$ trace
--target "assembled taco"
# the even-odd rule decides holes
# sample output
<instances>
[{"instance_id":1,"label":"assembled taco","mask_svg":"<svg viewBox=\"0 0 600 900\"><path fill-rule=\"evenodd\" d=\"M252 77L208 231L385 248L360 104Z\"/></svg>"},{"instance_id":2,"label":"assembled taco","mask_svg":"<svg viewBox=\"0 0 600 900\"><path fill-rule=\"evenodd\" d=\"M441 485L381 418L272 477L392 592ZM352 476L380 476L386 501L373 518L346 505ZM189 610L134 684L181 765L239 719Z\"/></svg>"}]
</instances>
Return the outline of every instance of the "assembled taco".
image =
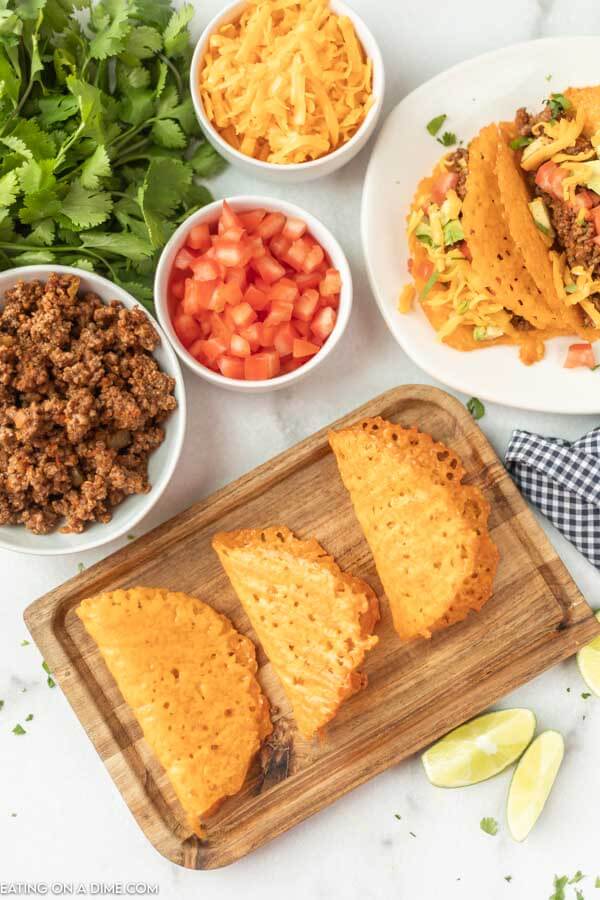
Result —
<instances>
[{"instance_id":1,"label":"assembled taco","mask_svg":"<svg viewBox=\"0 0 600 900\"><path fill-rule=\"evenodd\" d=\"M592 341L600 335L600 88L570 89L563 94L552 94L541 113L533 115L523 108L518 110L512 129L505 131L498 145L497 174L504 215L514 241L518 244L529 272L546 301L571 331Z\"/></svg>"}]
</instances>

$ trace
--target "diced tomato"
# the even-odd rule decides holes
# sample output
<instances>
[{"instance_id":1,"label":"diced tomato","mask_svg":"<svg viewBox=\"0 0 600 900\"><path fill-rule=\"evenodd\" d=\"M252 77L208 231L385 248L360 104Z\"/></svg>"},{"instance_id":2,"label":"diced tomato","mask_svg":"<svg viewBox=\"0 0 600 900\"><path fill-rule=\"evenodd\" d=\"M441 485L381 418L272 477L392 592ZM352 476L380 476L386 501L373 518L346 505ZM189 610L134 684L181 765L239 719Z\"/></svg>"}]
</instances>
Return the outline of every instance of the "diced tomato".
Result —
<instances>
[{"instance_id":1,"label":"diced tomato","mask_svg":"<svg viewBox=\"0 0 600 900\"><path fill-rule=\"evenodd\" d=\"M320 347L316 344L301 338L296 338L293 342L293 354L294 358L300 358L312 356L319 351Z\"/></svg>"},{"instance_id":2,"label":"diced tomato","mask_svg":"<svg viewBox=\"0 0 600 900\"><path fill-rule=\"evenodd\" d=\"M202 336L202 330L198 322L193 317L180 312L173 321L173 325L177 335L184 346L188 346Z\"/></svg>"},{"instance_id":3,"label":"diced tomato","mask_svg":"<svg viewBox=\"0 0 600 900\"><path fill-rule=\"evenodd\" d=\"M310 273L314 271L323 263L325 256L323 248L320 245L316 244L312 247L311 247L304 260L303 267L303 271L306 273Z\"/></svg>"},{"instance_id":4,"label":"diced tomato","mask_svg":"<svg viewBox=\"0 0 600 900\"><path fill-rule=\"evenodd\" d=\"M243 358L250 356L251 352L251 348L248 340L239 334L233 334L230 341L230 351L233 356Z\"/></svg>"},{"instance_id":5,"label":"diced tomato","mask_svg":"<svg viewBox=\"0 0 600 900\"><path fill-rule=\"evenodd\" d=\"M281 213L277 212L273 212L267 214L263 220L259 224L254 231L265 240L269 240L277 234L282 231L285 223L285 216Z\"/></svg>"},{"instance_id":6,"label":"diced tomato","mask_svg":"<svg viewBox=\"0 0 600 900\"><path fill-rule=\"evenodd\" d=\"M306 273L302 272L294 274L292 277L298 286L300 293L302 293L307 290L318 288L321 280L321 274L317 271L310 273Z\"/></svg>"},{"instance_id":7,"label":"diced tomato","mask_svg":"<svg viewBox=\"0 0 600 900\"><path fill-rule=\"evenodd\" d=\"M242 292L246 291L247 283L247 273L245 267L233 267L226 270L225 279L226 283L234 282L234 283L238 284Z\"/></svg>"},{"instance_id":8,"label":"diced tomato","mask_svg":"<svg viewBox=\"0 0 600 900\"><path fill-rule=\"evenodd\" d=\"M215 363L221 355L227 351L227 346L224 342L217 338L212 337L206 340L197 342L193 346L197 344L201 355L206 358L209 363Z\"/></svg>"},{"instance_id":9,"label":"diced tomato","mask_svg":"<svg viewBox=\"0 0 600 900\"><path fill-rule=\"evenodd\" d=\"M282 358L292 353L294 341L298 336L298 334L293 325L289 322L281 325L277 328L274 340L274 347Z\"/></svg>"},{"instance_id":10,"label":"diced tomato","mask_svg":"<svg viewBox=\"0 0 600 900\"><path fill-rule=\"evenodd\" d=\"M257 320L257 313L249 303L245 302L241 302L241 303L231 308L231 315L236 327L240 329L247 327Z\"/></svg>"},{"instance_id":11,"label":"diced tomato","mask_svg":"<svg viewBox=\"0 0 600 900\"><path fill-rule=\"evenodd\" d=\"M253 260L253 264L259 275L268 285L272 284L285 275L285 270L281 264L271 256L267 255Z\"/></svg>"},{"instance_id":12,"label":"diced tomato","mask_svg":"<svg viewBox=\"0 0 600 900\"><path fill-rule=\"evenodd\" d=\"M267 292L261 290L255 284L251 284L244 293L243 300L248 303L257 311L262 311L269 305L270 301ZM270 289L266 284L267 291Z\"/></svg>"},{"instance_id":13,"label":"diced tomato","mask_svg":"<svg viewBox=\"0 0 600 900\"><path fill-rule=\"evenodd\" d=\"M546 192L550 194L558 199L563 200L562 182L568 175L568 171L564 168L562 168L556 163L550 160L540 166L536 173L535 180L536 185Z\"/></svg>"},{"instance_id":14,"label":"diced tomato","mask_svg":"<svg viewBox=\"0 0 600 900\"><path fill-rule=\"evenodd\" d=\"M263 241L258 235L253 235L246 239L246 244L250 253L250 259L257 259L266 255L267 250Z\"/></svg>"},{"instance_id":15,"label":"diced tomato","mask_svg":"<svg viewBox=\"0 0 600 900\"><path fill-rule=\"evenodd\" d=\"M320 283L319 289L321 294L325 296L334 295L340 292L341 288L341 280L339 272L335 269L328 269L325 278Z\"/></svg>"},{"instance_id":16,"label":"diced tomato","mask_svg":"<svg viewBox=\"0 0 600 900\"><path fill-rule=\"evenodd\" d=\"M210 321L209 319L212 335L228 345L230 342L233 331L227 324L221 314L215 312L210 315Z\"/></svg>"},{"instance_id":17,"label":"diced tomato","mask_svg":"<svg viewBox=\"0 0 600 900\"><path fill-rule=\"evenodd\" d=\"M305 359L294 359L293 356L289 356L282 360L281 361L281 367L280 374L287 374L300 368L306 361Z\"/></svg>"},{"instance_id":18,"label":"diced tomato","mask_svg":"<svg viewBox=\"0 0 600 900\"><path fill-rule=\"evenodd\" d=\"M233 228L242 228L244 227L238 215L232 209L226 200L223 200L220 221L224 232Z\"/></svg>"},{"instance_id":19,"label":"diced tomato","mask_svg":"<svg viewBox=\"0 0 600 900\"><path fill-rule=\"evenodd\" d=\"M306 322L310 322L316 311L320 301L319 292L313 289L307 289L296 302L294 308L294 316Z\"/></svg>"},{"instance_id":20,"label":"diced tomato","mask_svg":"<svg viewBox=\"0 0 600 900\"><path fill-rule=\"evenodd\" d=\"M282 234L283 236L291 241L297 240L304 235L307 229L307 226L305 222L298 218L292 217L288 217L285 222Z\"/></svg>"},{"instance_id":21,"label":"diced tomato","mask_svg":"<svg viewBox=\"0 0 600 900\"><path fill-rule=\"evenodd\" d=\"M243 212L237 214L239 220L241 224L246 230L250 234L254 233L266 215L266 210L262 209L256 209Z\"/></svg>"},{"instance_id":22,"label":"diced tomato","mask_svg":"<svg viewBox=\"0 0 600 900\"><path fill-rule=\"evenodd\" d=\"M472 262L472 255L468 246L467 242L464 240L458 244L458 248L465 259Z\"/></svg>"},{"instance_id":23,"label":"diced tomato","mask_svg":"<svg viewBox=\"0 0 600 900\"><path fill-rule=\"evenodd\" d=\"M225 324L231 333L237 331L238 327L232 315L232 307L229 305L227 305L224 310L222 314L222 318Z\"/></svg>"},{"instance_id":24,"label":"diced tomato","mask_svg":"<svg viewBox=\"0 0 600 900\"><path fill-rule=\"evenodd\" d=\"M227 267L236 267L245 266L249 261L251 257L251 252L250 248L246 242L238 242L221 238L214 244L215 258Z\"/></svg>"},{"instance_id":25,"label":"diced tomato","mask_svg":"<svg viewBox=\"0 0 600 900\"><path fill-rule=\"evenodd\" d=\"M278 327L272 325L268 325L264 322L260 324L260 345L264 348L272 348L274 344L275 335Z\"/></svg>"},{"instance_id":26,"label":"diced tomato","mask_svg":"<svg viewBox=\"0 0 600 900\"><path fill-rule=\"evenodd\" d=\"M269 248L273 256L279 260L284 260L292 244L292 241L286 237L282 233L275 236L269 243Z\"/></svg>"},{"instance_id":27,"label":"diced tomato","mask_svg":"<svg viewBox=\"0 0 600 900\"><path fill-rule=\"evenodd\" d=\"M243 294L239 285L235 282L228 282L230 283L221 284L217 286L213 294L212 301L212 308L222 311L226 304L235 305L241 303Z\"/></svg>"},{"instance_id":28,"label":"diced tomato","mask_svg":"<svg viewBox=\"0 0 600 900\"><path fill-rule=\"evenodd\" d=\"M458 173L451 171L444 171L437 176L432 184L431 195L434 202L439 205L444 201L449 191L455 188L458 182Z\"/></svg>"},{"instance_id":29,"label":"diced tomato","mask_svg":"<svg viewBox=\"0 0 600 900\"><path fill-rule=\"evenodd\" d=\"M269 288L269 298L271 301L280 300L293 303L295 302L299 295L298 287L296 283L286 277L282 277Z\"/></svg>"},{"instance_id":30,"label":"diced tomato","mask_svg":"<svg viewBox=\"0 0 600 900\"><path fill-rule=\"evenodd\" d=\"M224 240L235 242L240 242L246 234L245 228L239 226L229 228L222 233L221 238Z\"/></svg>"},{"instance_id":31,"label":"diced tomato","mask_svg":"<svg viewBox=\"0 0 600 900\"><path fill-rule=\"evenodd\" d=\"M311 334L310 323L306 321L300 319L296 319L292 318L291 323L295 328L299 335L308 339Z\"/></svg>"},{"instance_id":32,"label":"diced tomato","mask_svg":"<svg viewBox=\"0 0 600 900\"><path fill-rule=\"evenodd\" d=\"M184 279L176 278L171 281L170 288L170 292L171 296L177 300L181 300L184 295Z\"/></svg>"},{"instance_id":33,"label":"diced tomato","mask_svg":"<svg viewBox=\"0 0 600 900\"><path fill-rule=\"evenodd\" d=\"M571 368L584 367L591 368L595 367L596 363L593 349L591 343L574 343L569 346L567 356L564 363L564 368Z\"/></svg>"},{"instance_id":34,"label":"diced tomato","mask_svg":"<svg viewBox=\"0 0 600 900\"><path fill-rule=\"evenodd\" d=\"M276 300L271 303L270 311L265 320L265 325L278 325L291 320L294 306L293 302L284 300Z\"/></svg>"},{"instance_id":35,"label":"diced tomato","mask_svg":"<svg viewBox=\"0 0 600 900\"><path fill-rule=\"evenodd\" d=\"M240 330L240 334L249 343L251 352L256 352L262 344L261 343L261 329L263 328L262 323L256 322L244 329Z\"/></svg>"},{"instance_id":36,"label":"diced tomato","mask_svg":"<svg viewBox=\"0 0 600 900\"><path fill-rule=\"evenodd\" d=\"M182 310L186 315L198 317L204 313L210 308L210 304L214 291L221 282L215 281L197 281L191 278L187 278L185 284L185 291L182 303Z\"/></svg>"},{"instance_id":37,"label":"diced tomato","mask_svg":"<svg viewBox=\"0 0 600 900\"><path fill-rule=\"evenodd\" d=\"M195 250L199 250L203 251L209 249L211 245L210 229L208 223L202 223L193 227L188 234L187 241L188 246Z\"/></svg>"},{"instance_id":38,"label":"diced tomato","mask_svg":"<svg viewBox=\"0 0 600 900\"><path fill-rule=\"evenodd\" d=\"M245 378L249 380L266 380L277 376L280 371L280 358L278 353L274 350L270 351L265 350L248 357L244 362L244 370Z\"/></svg>"},{"instance_id":39,"label":"diced tomato","mask_svg":"<svg viewBox=\"0 0 600 900\"><path fill-rule=\"evenodd\" d=\"M177 254L174 261L174 266L176 269L183 270L189 269L197 257L189 251L186 247L183 247Z\"/></svg>"},{"instance_id":40,"label":"diced tomato","mask_svg":"<svg viewBox=\"0 0 600 900\"><path fill-rule=\"evenodd\" d=\"M417 263L413 261L413 264L411 270L413 276L417 281L421 280L426 281L430 278L433 273L433 263L425 258Z\"/></svg>"},{"instance_id":41,"label":"diced tomato","mask_svg":"<svg viewBox=\"0 0 600 900\"><path fill-rule=\"evenodd\" d=\"M201 338L193 342L188 348L189 353L197 359L198 361L203 362L206 360L204 349L205 340Z\"/></svg>"},{"instance_id":42,"label":"diced tomato","mask_svg":"<svg viewBox=\"0 0 600 900\"><path fill-rule=\"evenodd\" d=\"M311 250L304 239L300 238L292 243L284 257L285 262L298 272L305 271L305 263L310 251Z\"/></svg>"},{"instance_id":43,"label":"diced tomato","mask_svg":"<svg viewBox=\"0 0 600 900\"><path fill-rule=\"evenodd\" d=\"M218 361L218 367L222 375L229 378L243 380L244 378L244 360L223 354Z\"/></svg>"},{"instance_id":44,"label":"diced tomato","mask_svg":"<svg viewBox=\"0 0 600 900\"><path fill-rule=\"evenodd\" d=\"M223 270L217 261L205 255L196 259L192 265L193 276L195 280L202 281L212 281L223 277Z\"/></svg>"},{"instance_id":45,"label":"diced tomato","mask_svg":"<svg viewBox=\"0 0 600 900\"><path fill-rule=\"evenodd\" d=\"M324 342L331 333L335 325L337 317L337 312L328 305L318 311L311 324L311 329L315 337Z\"/></svg>"},{"instance_id":46,"label":"diced tomato","mask_svg":"<svg viewBox=\"0 0 600 900\"><path fill-rule=\"evenodd\" d=\"M593 209L592 216L593 220L595 229L598 235L600 235L600 206L598 206Z\"/></svg>"}]
</instances>

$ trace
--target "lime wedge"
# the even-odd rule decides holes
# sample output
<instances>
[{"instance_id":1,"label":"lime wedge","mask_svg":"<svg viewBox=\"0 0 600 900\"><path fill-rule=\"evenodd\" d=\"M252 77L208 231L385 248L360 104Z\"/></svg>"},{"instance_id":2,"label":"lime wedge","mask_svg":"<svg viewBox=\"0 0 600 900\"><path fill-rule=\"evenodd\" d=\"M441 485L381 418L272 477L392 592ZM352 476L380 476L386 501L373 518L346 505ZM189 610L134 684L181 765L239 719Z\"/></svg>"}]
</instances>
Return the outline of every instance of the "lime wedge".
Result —
<instances>
[{"instance_id":1,"label":"lime wedge","mask_svg":"<svg viewBox=\"0 0 600 900\"><path fill-rule=\"evenodd\" d=\"M577 652L577 661L580 672L587 685L596 696L600 696L600 636L598 636L587 645ZM600 610L595 616L600 623Z\"/></svg>"},{"instance_id":2,"label":"lime wedge","mask_svg":"<svg viewBox=\"0 0 600 900\"><path fill-rule=\"evenodd\" d=\"M523 756L515 770L508 794L507 815L508 825L513 838L518 841L523 841L533 828L543 809L554 783L564 755L564 741L562 735L555 731L545 731L536 738Z\"/></svg>"},{"instance_id":3,"label":"lime wedge","mask_svg":"<svg viewBox=\"0 0 600 900\"><path fill-rule=\"evenodd\" d=\"M458 787L475 784L496 775L520 757L531 741L535 732L536 722L535 716L530 710L518 708L483 714L452 731L427 750L421 757L428 778L432 784L441 787Z\"/></svg>"}]
</instances>

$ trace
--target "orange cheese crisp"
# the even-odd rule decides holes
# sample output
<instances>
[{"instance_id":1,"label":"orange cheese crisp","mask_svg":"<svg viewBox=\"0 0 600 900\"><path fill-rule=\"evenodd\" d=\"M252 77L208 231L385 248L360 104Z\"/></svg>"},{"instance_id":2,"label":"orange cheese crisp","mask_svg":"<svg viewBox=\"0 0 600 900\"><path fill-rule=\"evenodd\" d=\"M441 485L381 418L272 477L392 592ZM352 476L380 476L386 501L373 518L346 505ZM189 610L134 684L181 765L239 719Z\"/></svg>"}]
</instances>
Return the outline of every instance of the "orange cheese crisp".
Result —
<instances>
[{"instance_id":1,"label":"orange cheese crisp","mask_svg":"<svg viewBox=\"0 0 600 900\"><path fill-rule=\"evenodd\" d=\"M361 125L372 103L372 67L348 17L334 14L326 0L299 0L295 3L278 0L250 0L241 17L221 27L210 37L200 73L201 98L206 114L225 140L242 153L270 163L299 163L324 156L348 141Z\"/></svg>"},{"instance_id":2,"label":"orange cheese crisp","mask_svg":"<svg viewBox=\"0 0 600 900\"><path fill-rule=\"evenodd\" d=\"M471 610L479 610L490 597L499 554L487 531L489 505L478 488L461 484L465 472L459 458L446 447L414 429L405 429L375 417L330 434L329 438L344 483L350 494L355 512L373 554L377 570L389 602L396 631L403 640L432 636L432 632L464 619Z\"/></svg>"},{"instance_id":3,"label":"orange cheese crisp","mask_svg":"<svg viewBox=\"0 0 600 900\"><path fill-rule=\"evenodd\" d=\"M242 788L249 767L263 740L272 730L268 704L255 677L257 668L254 646L250 640L236 631L228 620L203 602L185 594L150 588L138 587L102 594L83 601L76 612L96 644L121 693L139 721L145 738L169 777L193 831L200 834L200 818L213 812L224 799Z\"/></svg>"},{"instance_id":4,"label":"orange cheese crisp","mask_svg":"<svg viewBox=\"0 0 600 900\"><path fill-rule=\"evenodd\" d=\"M213 545L251 622L272 665L282 682L300 731L304 737L311 738L336 715L340 705L345 699L366 686L366 676L357 671L367 651L378 642L372 631L379 617L378 601L372 589L362 580L344 573L316 540L298 540L287 527L274 527L263 530L248 530L216 534Z\"/></svg>"}]
</instances>

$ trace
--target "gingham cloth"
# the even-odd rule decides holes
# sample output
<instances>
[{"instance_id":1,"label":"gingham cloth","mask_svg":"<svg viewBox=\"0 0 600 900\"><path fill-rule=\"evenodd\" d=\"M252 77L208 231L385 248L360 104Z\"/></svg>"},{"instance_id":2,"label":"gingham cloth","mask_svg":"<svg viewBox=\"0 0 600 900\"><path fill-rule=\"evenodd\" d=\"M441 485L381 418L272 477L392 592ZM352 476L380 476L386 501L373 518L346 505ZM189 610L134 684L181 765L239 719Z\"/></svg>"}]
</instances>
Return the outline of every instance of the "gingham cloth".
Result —
<instances>
[{"instance_id":1,"label":"gingham cloth","mask_svg":"<svg viewBox=\"0 0 600 900\"><path fill-rule=\"evenodd\" d=\"M589 560L595 566L600 568L600 427L572 443L556 438L549 438L519 430L514 431L505 455L507 467L521 491Z\"/></svg>"}]
</instances>

